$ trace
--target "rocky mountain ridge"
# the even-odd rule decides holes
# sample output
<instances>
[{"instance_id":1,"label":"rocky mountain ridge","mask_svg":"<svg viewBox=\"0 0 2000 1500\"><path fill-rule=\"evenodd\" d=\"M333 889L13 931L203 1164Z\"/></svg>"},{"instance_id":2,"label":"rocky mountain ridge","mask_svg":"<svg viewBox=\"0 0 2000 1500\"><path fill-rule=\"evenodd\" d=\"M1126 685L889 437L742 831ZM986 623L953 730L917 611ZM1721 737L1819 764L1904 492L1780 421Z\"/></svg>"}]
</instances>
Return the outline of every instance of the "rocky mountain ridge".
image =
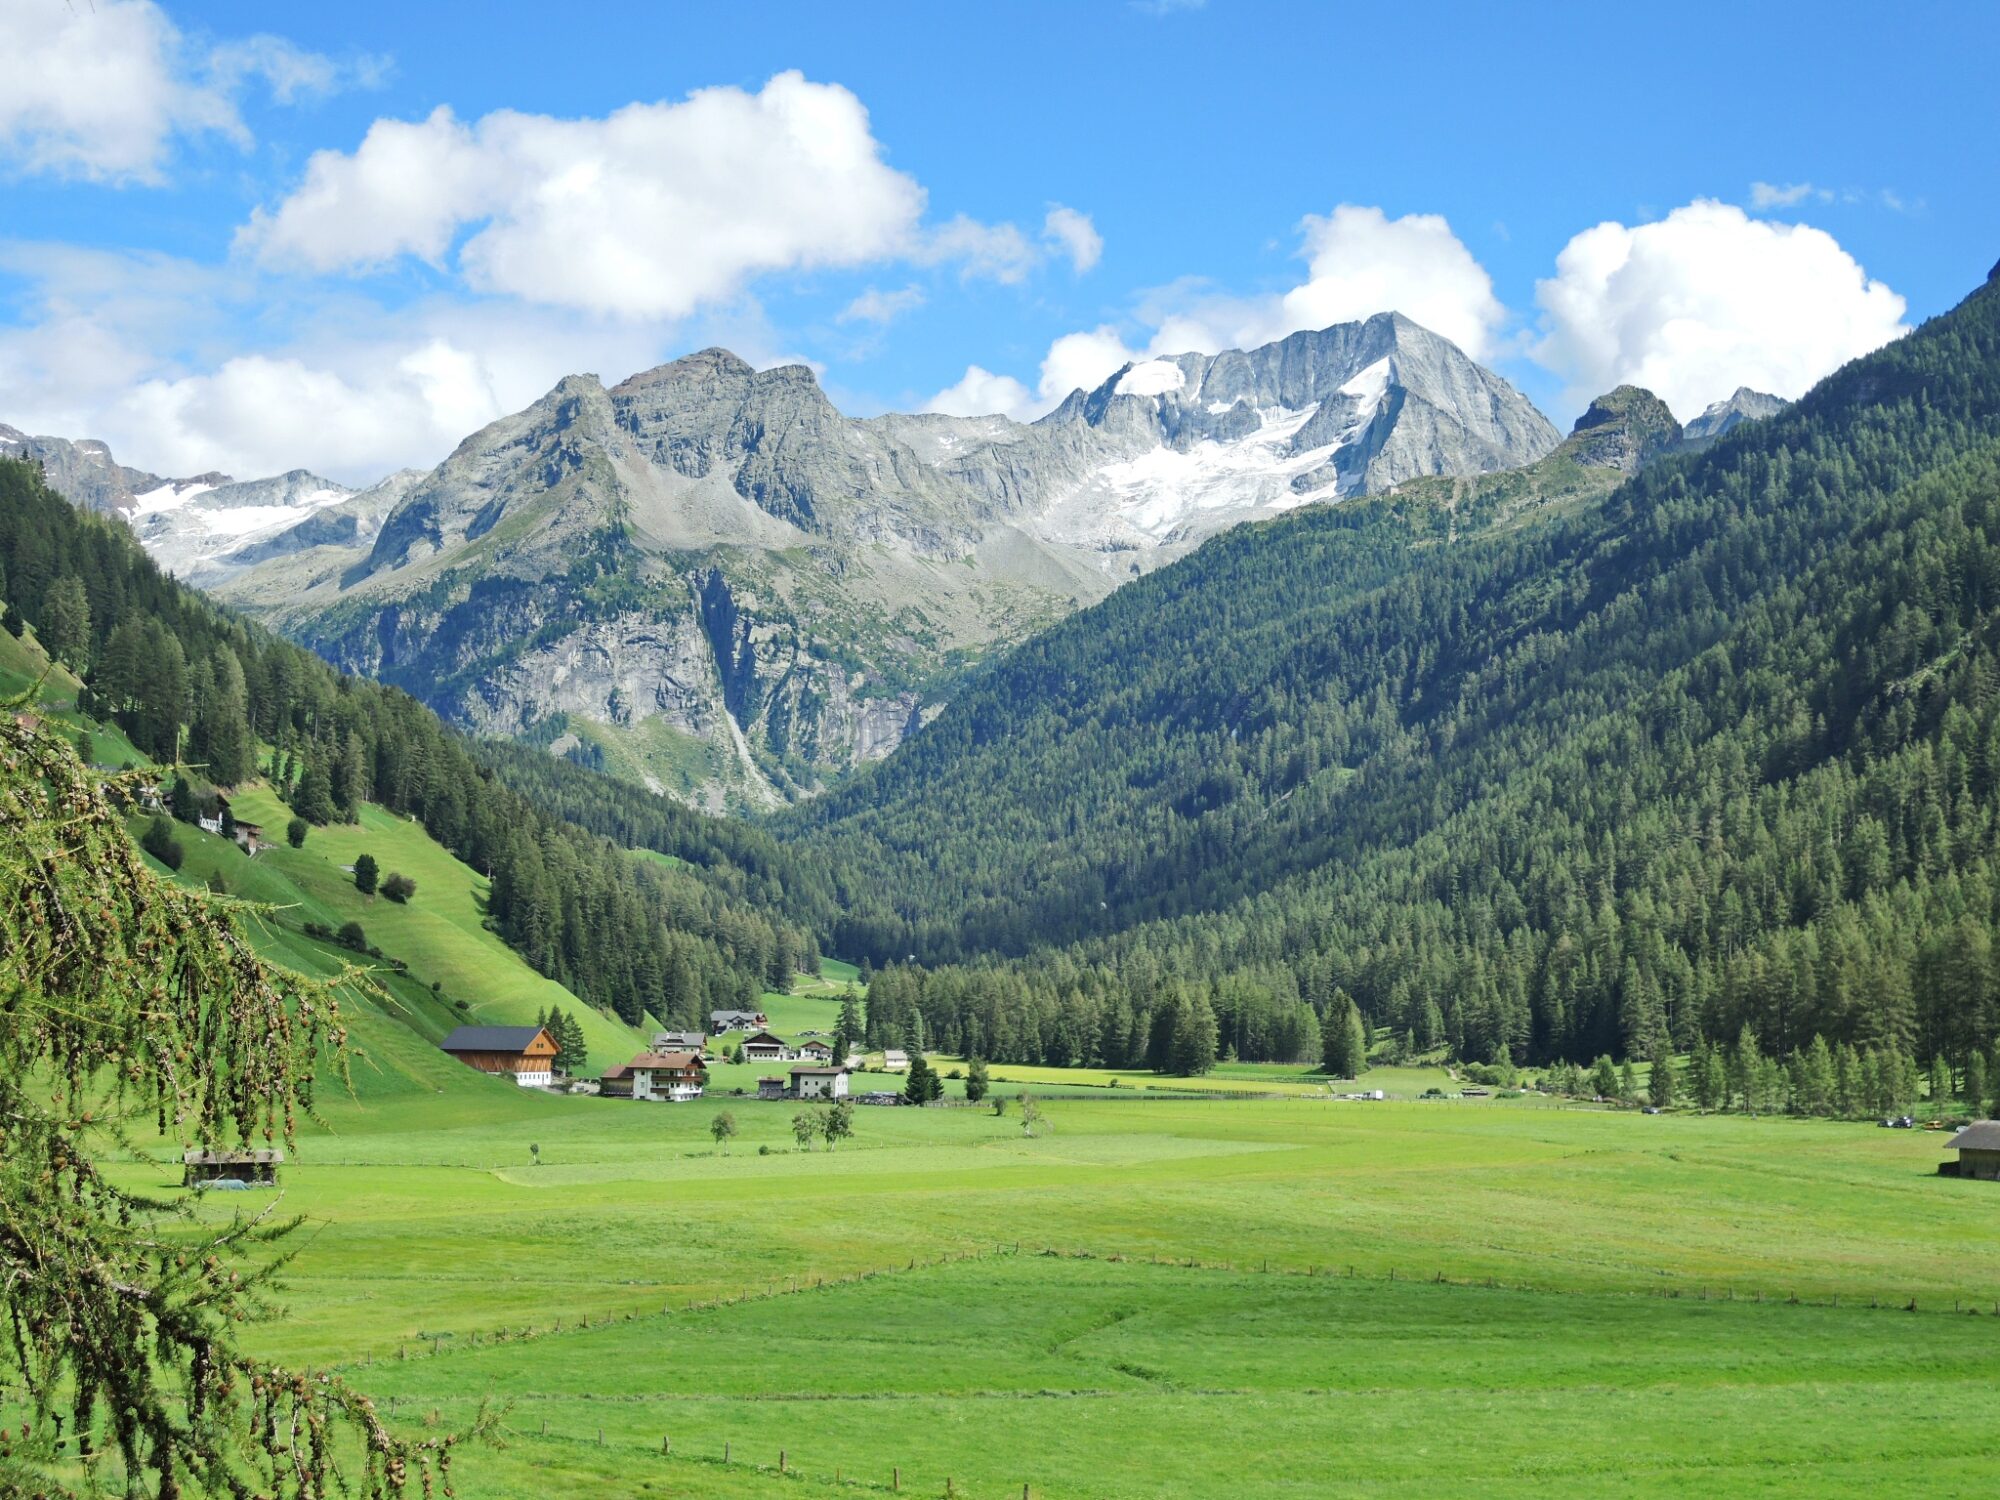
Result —
<instances>
[{"instance_id":1,"label":"rocky mountain ridge","mask_svg":"<svg viewBox=\"0 0 2000 1500\"><path fill-rule=\"evenodd\" d=\"M1613 392L1567 442L1518 391L1436 335L1392 312L1239 351L1136 361L1032 423L928 414L846 418L801 365L758 370L726 350L705 350L607 386L594 375L569 375L536 402L475 432L431 472L405 471L357 494L300 472L240 485L218 475L178 487L117 467L101 444L62 459L131 520L155 556L343 666L400 685L469 730L521 738L713 807L795 800L890 749L935 711L970 664L1237 524L1435 476L1501 475L1563 451L1580 463L1627 472L1680 439L1670 414L1648 395Z\"/></svg>"}]
</instances>

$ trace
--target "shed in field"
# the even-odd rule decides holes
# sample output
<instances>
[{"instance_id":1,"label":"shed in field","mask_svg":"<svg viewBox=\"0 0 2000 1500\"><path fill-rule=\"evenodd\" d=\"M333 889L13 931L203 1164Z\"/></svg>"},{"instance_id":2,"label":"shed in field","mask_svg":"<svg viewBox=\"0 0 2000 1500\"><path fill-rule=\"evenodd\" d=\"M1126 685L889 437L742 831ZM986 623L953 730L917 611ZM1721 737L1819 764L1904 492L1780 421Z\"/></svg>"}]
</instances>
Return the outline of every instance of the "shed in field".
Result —
<instances>
[{"instance_id":1,"label":"shed in field","mask_svg":"<svg viewBox=\"0 0 2000 1500\"><path fill-rule=\"evenodd\" d=\"M1964 1128L1946 1144L1946 1149L1958 1151L1957 1162L1940 1162L1939 1174L1993 1181L2000 1180L2000 1121L1989 1120L1976 1122Z\"/></svg>"},{"instance_id":2,"label":"shed in field","mask_svg":"<svg viewBox=\"0 0 2000 1500\"><path fill-rule=\"evenodd\" d=\"M224 1150L210 1149L188 1150L183 1155L183 1185L189 1187L226 1181L274 1185L277 1181L277 1169L284 1159L282 1150L274 1148Z\"/></svg>"}]
</instances>

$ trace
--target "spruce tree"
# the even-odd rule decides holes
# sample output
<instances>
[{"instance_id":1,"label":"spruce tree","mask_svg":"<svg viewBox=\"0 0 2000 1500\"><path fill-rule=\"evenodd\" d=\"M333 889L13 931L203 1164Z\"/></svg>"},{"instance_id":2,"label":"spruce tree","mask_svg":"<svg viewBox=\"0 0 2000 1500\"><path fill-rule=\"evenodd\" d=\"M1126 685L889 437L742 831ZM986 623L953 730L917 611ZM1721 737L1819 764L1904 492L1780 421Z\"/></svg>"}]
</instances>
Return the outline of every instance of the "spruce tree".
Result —
<instances>
[{"instance_id":1,"label":"spruce tree","mask_svg":"<svg viewBox=\"0 0 2000 1500\"><path fill-rule=\"evenodd\" d=\"M1664 1110L1673 1107L1677 1101L1676 1064L1663 1032L1655 1033L1650 1059L1651 1067L1648 1090L1649 1101L1653 1106Z\"/></svg>"},{"instance_id":2,"label":"spruce tree","mask_svg":"<svg viewBox=\"0 0 2000 1500\"><path fill-rule=\"evenodd\" d=\"M969 1103L977 1103L984 1099L989 1091L990 1085L987 1065L983 1058L974 1056L969 1062L965 1084L965 1096Z\"/></svg>"}]
</instances>

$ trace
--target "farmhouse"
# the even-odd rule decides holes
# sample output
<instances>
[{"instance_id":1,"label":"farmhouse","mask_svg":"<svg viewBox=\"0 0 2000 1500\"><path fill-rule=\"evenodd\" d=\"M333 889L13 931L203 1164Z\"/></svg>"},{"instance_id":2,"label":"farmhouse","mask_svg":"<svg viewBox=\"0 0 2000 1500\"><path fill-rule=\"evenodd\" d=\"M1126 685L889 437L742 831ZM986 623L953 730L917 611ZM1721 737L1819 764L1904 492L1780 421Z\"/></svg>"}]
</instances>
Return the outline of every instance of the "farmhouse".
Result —
<instances>
[{"instance_id":1,"label":"farmhouse","mask_svg":"<svg viewBox=\"0 0 2000 1500\"><path fill-rule=\"evenodd\" d=\"M745 1039L741 1045L741 1052L745 1061L785 1061L799 1056L785 1041L768 1031L761 1030Z\"/></svg>"},{"instance_id":2,"label":"farmhouse","mask_svg":"<svg viewBox=\"0 0 2000 1500\"><path fill-rule=\"evenodd\" d=\"M628 1066L621 1064L605 1070L600 1076L598 1094L604 1098L633 1098L634 1082Z\"/></svg>"},{"instance_id":3,"label":"farmhouse","mask_svg":"<svg viewBox=\"0 0 2000 1500\"><path fill-rule=\"evenodd\" d=\"M823 1064L832 1062L834 1049L826 1042L817 1040L808 1040L800 1043L796 1050L796 1055L804 1061Z\"/></svg>"},{"instance_id":4,"label":"farmhouse","mask_svg":"<svg viewBox=\"0 0 2000 1500\"><path fill-rule=\"evenodd\" d=\"M654 1033L650 1050L657 1052L686 1051L706 1055L708 1037L706 1033L695 1031L674 1031L665 1030Z\"/></svg>"},{"instance_id":5,"label":"farmhouse","mask_svg":"<svg viewBox=\"0 0 2000 1500\"><path fill-rule=\"evenodd\" d=\"M883 1056L883 1071L891 1073L903 1073L909 1070L909 1058L905 1051L898 1049L885 1049Z\"/></svg>"},{"instance_id":6,"label":"farmhouse","mask_svg":"<svg viewBox=\"0 0 2000 1500\"><path fill-rule=\"evenodd\" d=\"M1948 1142L1946 1148L1958 1152L1957 1162L1940 1162L1939 1174L1993 1181L2000 1180L2000 1121L1977 1121L1962 1130Z\"/></svg>"},{"instance_id":7,"label":"farmhouse","mask_svg":"<svg viewBox=\"0 0 2000 1500\"><path fill-rule=\"evenodd\" d=\"M757 1097L761 1100L780 1100L787 1097L787 1080L781 1076L767 1076L758 1078Z\"/></svg>"},{"instance_id":8,"label":"farmhouse","mask_svg":"<svg viewBox=\"0 0 2000 1500\"><path fill-rule=\"evenodd\" d=\"M789 1069L791 1081L790 1096L800 1099L844 1098L848 1093L848 1076L844 1069L828 1066L800 1064Z\"/></svg>"},{"instance_id":9,"label":"farmhouse","mask_svg":"<svg viewBox=\"0 0 2000 1500\"><path fill-rule=\"evenodd\" d=\"M699 1054L686 1051L664 1053L640 1053L625 1066L632 1081L631 1097L639 1101L658 1100L685 1102L702 1097L706 1080L706 1068Z\"/></svg>"},{"instance_id":10,"label":"farmhouse","mask_svg":"<svg viewBox=\"0 0 2000 1500\"><path fill-rule=\"evenodd\" d=\"M721 1034L741 1030L749 1031L764 1028L769 1024L767 1015L759 1010L755 1012L723 1009L711 1011L711 1034Z\"/></svg>"},{"instance_id":11,"label":"farmhouse","mask_svg":"<svg viewBox=\"0 0 2000 1500\"><path fill-rule=\"evenodd\" d=\"M263 845L263 831L260 825L238 820L234 826L235 842L249 854L255 855Z\"/></svg>"},{"instance_id":12,"label":"farmhouse","mask_svg":"<svg viewBox=\"0 0 2000 1500\"><path fill-rule=\"evenodd\" d=\"M283 1151L273 1148L228 1150L203 1149L185 1151L183 1158L183 1185L190 1187L224 1181L273 1185L277 1182L277 1167L283 1162Z\"/></svg>"},{"instance_id":13,"label":"farmhouse","mask_svg":"<svg viewBox=\"0 0 2000 1500\"><path fill-rule=\"evenodd\" d=\"M558 1048L545 1029L537 1026L514 1027L460 1026L439 1047L468 1066L486 1073L509 1076L521 1087L545 1087L553 1084L553 1067Z\"/></svg>"}]
</instances>

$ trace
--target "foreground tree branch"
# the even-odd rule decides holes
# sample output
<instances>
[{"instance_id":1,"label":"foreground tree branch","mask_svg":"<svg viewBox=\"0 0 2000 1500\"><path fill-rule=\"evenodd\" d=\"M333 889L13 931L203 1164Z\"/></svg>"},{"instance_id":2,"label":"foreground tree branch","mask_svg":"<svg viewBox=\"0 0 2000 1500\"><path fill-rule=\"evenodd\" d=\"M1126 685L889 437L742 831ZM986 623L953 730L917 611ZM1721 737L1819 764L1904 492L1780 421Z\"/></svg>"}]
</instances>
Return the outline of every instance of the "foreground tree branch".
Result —
<instances>
[{"instance_id":1,"label":"foreground tree branch","mask_svg":"<svg viewBox=\"0 0 2000 1500\"><path fill-rule=\"evenodd\" d=\"M122 1142L133 1120L186 1145L292 1142L299 1115L311 1113L315 1067L340 1063L345 1036L332 986L273 969L254 952L243 933L243 907L155 878L128 838L121 814L134 792L130 782L97 783L64 740L0 704L0 716L0 1385L0 1405L24 1391L27 1421L0 1434L0 1493L55 1496L110 1489L171 1499L185 1494L322 1496L342 1490L374 1498L401 1493L412 1477L447 1494L455 1434L409 1443L388 1432L368 1399L331 1375L258 1363L237 1350L237 1327L266 1309L264 1294L286 1258L276 1246L297 1223L258 1213L201 1237L173 1230L187 1208L122 1190L102 1174L92 1152ZM337 1452L359 1457L360 1475L342 1474Z\"/></svg>"}]
</instances>

